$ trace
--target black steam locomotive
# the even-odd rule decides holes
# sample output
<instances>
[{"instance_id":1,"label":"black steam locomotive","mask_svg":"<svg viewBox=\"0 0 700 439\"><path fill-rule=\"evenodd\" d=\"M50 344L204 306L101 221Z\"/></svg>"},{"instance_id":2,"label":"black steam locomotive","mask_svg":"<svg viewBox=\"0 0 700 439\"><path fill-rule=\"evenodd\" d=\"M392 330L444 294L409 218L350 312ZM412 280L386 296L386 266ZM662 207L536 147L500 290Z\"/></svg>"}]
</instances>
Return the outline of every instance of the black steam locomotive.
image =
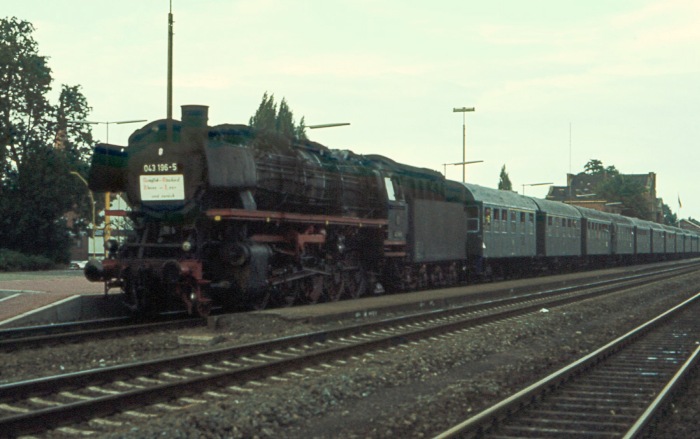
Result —
<instances>
[{"instance_id":1,"label":"black steam locomotive","mask_svg":"<svg viewBox=\"0 0 700 439\"><path fill-rule=\"evenodd\" d=\"M190 311L206 316L214 303L229 308L240 307L262 308L271 300L277 303L314 302L324 297L334 301L344 296L356 297L385 288L380 281L389 265L407 255L407 209L398 172L413 183L413 192L428 197L444 196L444 178L434 171L403 166L380 156L364 157L348 151L335 151L313 142L298 143L272 134L256 133L245 125L207 126L207 107L183 106L182 122L173 122L171 143L167 141L165 120L152 122L131 135L128 148L103 144L96 147L88 183L93 191L124 192L132 211L128 214L135 225L135 236L120 247L110 242L109 257L101 262L93 261L84 270L89 280L106 282L106 288L121 287L130 306L139 313L164 309L173 296L182 300Z\"/></svg>"},{"instance_id":2,"label":"black steam locomotive","mask_svg":"<svg viewBox=\"0 0 700 439\"><path fill-rule=\"evenodd\" d=\"M207 106L182 106L182 122L161 120L150 123L130 135L128 148L100 143L95 149L89 179L91 191L124 193L132 209L128 214L136 227L134 235L120 246L112 242L103 261L91 261L84 270L88 280L105 282L105 289L121 288L128 306L138 313L153 313L184 303L190 313L208 315L213 305L229 309L250 308L352 298L368 294L452 285L471 279L565 266L579 266L686 256L698 253L698 236L682 230L561 204L448 180L436 171L400 164L380 155L358 155L348 151L331 150L315 142L298 142L269 133L259 133L244 125L207 126Z\"/></svg>"}]
</instances>

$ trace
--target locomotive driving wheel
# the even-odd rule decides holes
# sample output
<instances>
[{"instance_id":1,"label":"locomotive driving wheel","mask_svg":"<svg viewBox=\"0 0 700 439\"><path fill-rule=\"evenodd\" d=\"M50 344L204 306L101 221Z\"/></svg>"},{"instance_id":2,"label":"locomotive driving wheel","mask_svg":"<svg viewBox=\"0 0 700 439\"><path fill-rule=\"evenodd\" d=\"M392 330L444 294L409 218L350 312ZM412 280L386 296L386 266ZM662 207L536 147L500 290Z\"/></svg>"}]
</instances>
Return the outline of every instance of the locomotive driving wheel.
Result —
<instances>
[{"instance_id":1,"label":"locomotive driving wheel","mask_svg":"<svg viewBox=\"0 0 700 439\"><path fill-rule=\"evenodd\" d=\"M337 301L341 299L345 292L345 281L342 273L337 269L331 270L331 275L324 277L324 289L328 300L333 302Z\"/></svg>"},{"instance_id":2,"label":"locomotive driving wheel","mask_svg":"<svg viewBox=\"0 0 700 439\"><path fill-rule=\"evenodd\" d=\"M361 268L348 270L343 273L343 280L348 297L355 299L360 297L367 293L368 285L367 278L363 269Z\"/></svg>"},{"instance_id":3,"label":"locomotive driving wheel","mask_svg":"<svg viewBox=\"0 0 700 439\"><path fill-rule=\"evenodd\" d=\"M265 309L268 305L271 297L271 293L269 289L265 289L264 291L260 291L254 294L252 298L248 302L250 310L261 310Z\"/></svg>"},{"instance_id":4,"label":"locomotive driving wheel","mask_svg":"<svg viewBox=\"0 0 700 439\"><path fill-rule=\"evenodd\" d=\"M323 292L323 286L324 280L322 275L315 275L299 280L300 299L304 304L316 304L322 296Z\"/></svg>"},{"instance_id":5,"label":"locomotive driving wheel","mask_svg":"<svg viewBox=\"0 0 700 439\"><path fill-rule=\"evenodd\" d=\"M298 301L299 291L296 282L284 282L277 287L275 293L275 305L282 307L290 307L294 305Z\"/></svg>"},{"instance_id":6,"label":"locomotive driving wheel","mask_svg":"<svg viewBox=\"0 0 700 439\"><path fill-rule=\"evenodd\" d=\"M195 310L196 314L200 317L208 317L210 314L212 308L212 304L211 300L196 300L195 305Z\"/></svg>"},{"instance_id":7,"label":"locomotive driving wheel","mask_svg":"<svg viewBox=\"0 0 700 439\"><path fill-rule=\"evenodd\" d=\"M208 317L212 308L212 300L204 294L201 287L194 278L188 278L178 284L180 296L187 307L188 314L203 317Z\"/></svg>"}]
</instances>

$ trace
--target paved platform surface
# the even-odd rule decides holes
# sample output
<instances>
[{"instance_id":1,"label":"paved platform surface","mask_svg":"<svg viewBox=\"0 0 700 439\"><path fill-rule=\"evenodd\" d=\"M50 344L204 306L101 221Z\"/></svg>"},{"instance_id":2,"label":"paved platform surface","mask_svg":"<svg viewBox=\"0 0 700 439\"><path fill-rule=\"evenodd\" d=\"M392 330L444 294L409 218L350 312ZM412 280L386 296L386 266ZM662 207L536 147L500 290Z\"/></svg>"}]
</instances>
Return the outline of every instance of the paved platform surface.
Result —
<instances>
[{"instance_id":1,"label":"paved platform surface","mask_svg":"<svg viewBox=\"0 0 700 439\"><path fill-rule=\"evenodd\" d=\"M78 294L103 294L103 284L88 282L83 275L82 270L53 270L51 271L12 273L0 273L0 322L57 302Z\"/></svg>"}]
</instances>

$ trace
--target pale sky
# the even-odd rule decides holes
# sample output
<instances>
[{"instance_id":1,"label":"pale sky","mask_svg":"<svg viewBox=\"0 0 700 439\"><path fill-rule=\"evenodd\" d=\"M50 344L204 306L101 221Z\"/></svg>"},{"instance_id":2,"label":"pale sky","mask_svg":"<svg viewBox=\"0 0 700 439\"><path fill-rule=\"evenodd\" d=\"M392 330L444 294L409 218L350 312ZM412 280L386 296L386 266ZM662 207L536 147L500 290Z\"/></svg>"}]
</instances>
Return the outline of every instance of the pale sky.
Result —
<instances>
[{"instance_id":1,"label":"pale sky","mask_svg":"<svg viewBox=\"0 0 700 439\"><path fill-rule=\"evenodd\" d=\"M209 105L209 124L247 123L267 90L279 101L285 97L298 121L304 115L307 125L350 121L350 126L307 131L310 138L334 149L349 149L361 154L381 154L403 163L444 171L443 163L462 162L462 114L452 112L454 107L475 107L476 112L466 114L467 160L484 160L467 167L467 181L496 188L501 167L505 164L514 188L522 194L524 184L547 182L565 186L567 171L580 172L592 157L625 173L657 173L657 193L679 216L700 219L700 185L694 183L700 163L700 79L700 3L696 0L576 0L482 1L348 0L173 0L174 25L174 115L179 118L181 104ZM56 91L62 84L79 85L93 110L90 121L155 120L166 116L167 0L0 0L1 17L15 16L33 23L40 53L49 57ZM109 143L126 144L128 136L138 125L109 125ZM544 198L547 186L525 187L525 194ZM447 166L447 178L462 180L462 166ZM106 125L97 125L92 133L101 141L106 140Z\"/></svg>"}]
</instances>

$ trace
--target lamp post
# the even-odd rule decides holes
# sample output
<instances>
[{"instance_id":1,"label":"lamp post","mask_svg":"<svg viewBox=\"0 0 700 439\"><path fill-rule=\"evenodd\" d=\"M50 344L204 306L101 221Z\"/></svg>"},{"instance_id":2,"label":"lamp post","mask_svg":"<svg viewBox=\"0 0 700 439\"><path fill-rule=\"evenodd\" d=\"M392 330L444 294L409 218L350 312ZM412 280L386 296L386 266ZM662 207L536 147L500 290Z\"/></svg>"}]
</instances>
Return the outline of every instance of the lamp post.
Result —
<instances>
[{"instance_id":1,"label":"lamp post","mask_svg":"<svg viewBox=\"0 0 700 439\"><path fill-rule=\"evenodd\" d=\"M460 108L453 108L453 112L457 112L462 113L463 117L463 158L462 162L463 166L463 184L466 180L466 112L474 112L476 108L472 107L462 107Z\"/></svg>"},{"instance_id":2,"label":"lamp post","mask_svg":"<svg viewBox=\"0 0 700 439\"><path fill-rule=\"evenodd\" d=\"M86 124L95 125L100 124L104 124L106 127L106 139L105 143L109 144L109 125L112 124L118 125L125 124L137 123L146 121L146 119L142 119L138 120L112 121L78 121L72 120L68 123ZM111 202L110 197L110 192L105 192L105 223L104 240L105 244L111 237L110 224L110 217L106 213L107 210L109 210Z\"/></svg>"},{"instance_id":3,"label":"lamp post","mask_svg":"<svg viewBox=\"0 0 700 439\"><path fill-rule=\"evenodd\" d=\"M84 124L88 124L92 125L103 124L106 126L106 139L105 143L109 143L109 125L112 124L117 125L134 123L145 122L145 118L140 120L136 120L116 121L80 121L72 120L68 123Z\"/></svg>"},{"instance_id":4,"label":"lamp post","mask_svg":"<svg viewBox=\"0 0 700 439\"><path fill-rule=\"evenodd\" d=\"M96 256L95 243L95 229L96 225L95 220L95 203L92 191L89 188L88 182L76 171L70 171L70 173L78 177L85 185L88 191L88 194L91 202L92 212L92 225L91 229L92 245L92 250L93 258L97 257Z\"/></svg>"},{"instance_id":5,"label":"lamp post","mask_svg":"<svg viewBox=\"0 0 700 439\"><path fill-rule=\"evenodd\" d=\"M528 186L528 187L533 186L551 185L554 183L550 182L546 182L544 183L536 183L526 184L522 184L522 193L524 196L525 187Z\"/></svg>"},{"instance_id":6,"label":"lamp post","mask_svg":"<svg viewBox=\"0 0 700 439\"><path fill-rule=\"evenodd\" d=\"M330 123L324 124L310 125L306 125L305 127L310 129L329 128L331 127L346 126L350 125L350 123L346 123L342 122L344 123Z\"/></svg>"},{"instance_id":7,"label":"lamp post","mask_svg":"<svg viewBox=\"0 0 700 439\"><path fill-rule=\"evenodd\" d=\"M451 163L443 163L443 166L444 170L443 174L446 178L446 166L451 165L465 165L470 164L481 163L484 161L482 160L476 160L474 161L461 162Z\"/></svg>"}]
</instances>

